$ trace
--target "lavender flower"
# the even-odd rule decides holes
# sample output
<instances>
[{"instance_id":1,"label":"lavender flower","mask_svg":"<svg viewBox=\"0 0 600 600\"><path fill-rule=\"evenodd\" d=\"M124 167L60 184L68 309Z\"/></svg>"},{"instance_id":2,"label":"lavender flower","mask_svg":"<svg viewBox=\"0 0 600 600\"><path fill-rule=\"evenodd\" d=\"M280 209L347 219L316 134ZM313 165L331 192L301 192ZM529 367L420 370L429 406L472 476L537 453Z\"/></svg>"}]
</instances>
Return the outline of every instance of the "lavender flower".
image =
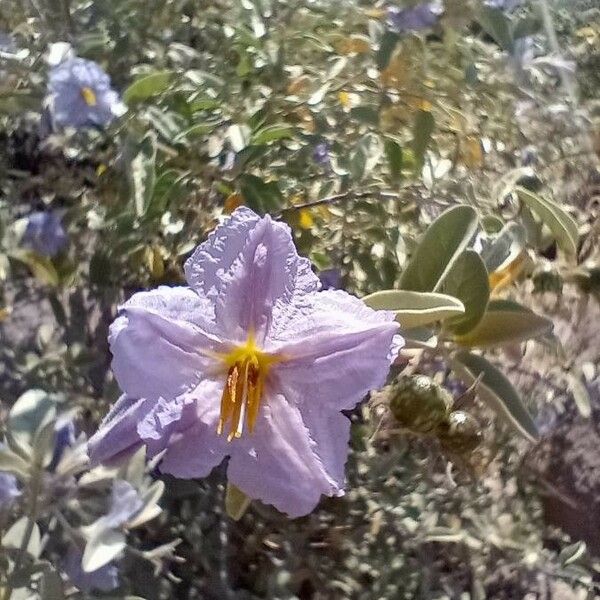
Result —
<instances>
[{"instance_id":1,"label":"lavender flower","mask_svg":"<svg viewBox=\"0 0 600 600\"><path fill-rule=\"evenodd\" d=\"M78 547L72 544L68 551L64 569L70 580L80 591L87 592L97 591L106 592L113 590L119 586L118 567L113 563L109 563L93 572L85 572L82 567L82 559L83 551Z\"/></svg>"},{"instance_id":2,"label":"lavender flower","mask_svg":"<svg viewBox=\"0 0 600 600\"><path fill-rule=\"evenodd\" d=\"M314 162L320 165L327 165L331 159L329 155L330 149L328 142L321 142L314 147L313 154L313 158Z\"/></svg>"},{"instance_id":3,"label":"lavender flower","mask_svg":"<svg viewBox=\"0 0 600 600\"><path fill-rule=\"evenodd\" d=\"M49 95L55 124L61 127L69 126L74 128L93 127L100 127L108 124L116 117L121 115L125 112L125 108L118 95L110 86L110 80L107 74L94 62L78 58L70 58L51 68L48 86Z\"/></svg>"},{"instance_id":4,"label":"lavender flower","mask_svg":"<svg viewBox=\"0 0 600 600\"><path fill-rule=\"evenodd\" d=\"M438 21L440 16L444 10L443 3L439 0L435 0L430 2L424 2L412 7L402 9L395 6L388 7L387 12L387 22L389 27L393 30L399 33L411 31L418 31L433 27Z\"/></svg>"},{"instance_id":5,"label":"lavender flower","mask_svg":"<svg viewBox=\"0 0 600 600\"><path fill-rule=\"evenodd\" d=\"M153 291L137 293L123 306L109 333L115 376L124 393L88 444L93 463L110 461L145 444L149 457L165 451L158 469L181 478L204 477L228 455L228 479L250 497L261 500L294 517L310 513L322 495L342 496L350 423L340 411L353 408L370 390L381 386L402 342L393 313L372 311L358 299L342 291L318 291L319 282L307 259L298 257L288 226L260 216L241 206L199 246L184 267L189 287L160 287Z\"/></svg>"},{"instance_id":6,"label":"lavender flower","mask_svg":"<svg viewBox=\"0 0 600 600\"><path fill-rule=\"evenodd\" d=\"M57 419L55 427L55 443L53 455L51 462L48 468L50 471L54 471L58 465L63 455L64 451L75 443L75 426L73 422L73 417L69 414L65 414Z\"/></svg>"},{"instance_id":7,"label":"lavender flower","mask_svg":"<svg viewBox=\"0 0 600 600\"><path fill-rule=\"evenodd\" d=\"M27 225L23 237L23 243L38 253L45 256L53 257L63 250L67 244L68 240L59 215L56 211L37 211L28 216Z\"/></svg>"},{"instance_id":8,"label":"lavender flower","mask_svg":"<svg viewBox=\"0 0 600 600\"><path fill-rule=\"evenodd\" d=\"M96 523L101 523L103 527L114 529L119 528L132 518L142 508L143 503L136 489L128 482L124 480L117 480L113 482L111 494L110 506L108 514L100 518Z\"/></svg>"},{"instance_id":9,"label":"lavender flower","mask_svg":"<svg viewBox=\"0 0 600 600\"><path fill-rule=\"evenodd\" d=\"M336 268L326 269L319 272L318 275L323 290L336 289L340 289L342 286L342 278L340 269Z\"/></svg>"},{"instance_id":10,"label":"lavender flower","mask_svg":"<svg viewBox=\"0 0 600 600\"><path fill-rule=\"evenodd\" d=\"M17 481L14 475L4 472L0 472L0 510L7 507L17 498L22 495L17 486Z\"/></svg>"}]
</instances>

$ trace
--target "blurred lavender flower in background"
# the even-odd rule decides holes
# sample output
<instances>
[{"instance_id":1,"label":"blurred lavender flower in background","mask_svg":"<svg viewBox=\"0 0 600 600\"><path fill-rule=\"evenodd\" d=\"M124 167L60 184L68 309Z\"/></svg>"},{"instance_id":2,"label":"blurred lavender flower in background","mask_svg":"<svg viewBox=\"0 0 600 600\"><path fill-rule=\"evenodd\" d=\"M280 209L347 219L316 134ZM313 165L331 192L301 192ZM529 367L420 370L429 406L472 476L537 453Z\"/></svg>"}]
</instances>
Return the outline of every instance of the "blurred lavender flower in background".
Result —
<instances>
[{"instance_id":1,"label":"blurred lavender flower in background","mask_svg":"<svg viewBox=\"0 0 600 600\"><path fill-rule=\"evenodd\" d=\"M149 457L166 450L158 468L180 478L205 477L228 456L228 480L251 498L263 500L295 518L313 510L322 495L343 496L351 421L340 411L353 408L371 390L381 386L402 343L392 312L370 310L362 301L342 291L318 291L319 282L306 258L298 257L289 227L244 207L238 209L199 246L184 267L189 287L165 287L135 294L122 308L110 331L114 375L125 393L89 442L90 458L95 463L106 461L145 444ZM122 492L121 506L132 502L129 491Z\"/></svg>"},{"instance_id":2,"label":"blurred lavender flower in background","mask_svg":"<svg viewBox=\"0 0 600 600\"><path fill-rule=\"evenodd\" d=\"M0 472L0 510L8 506L17 498L22 495L17 486L17 481L15 476L9 473L4 472Z\"/></svg>"},{"instance_id":3,"label":"blurred lavender flower in background","mask_svg":"<svg viewBox=\"0 0 600 600\"><path fill-rule=\"evenodd\" d=\"M111 562L92 572L85 572L82 567L82 561L83 551L75 545L71 545L68 551L66 560L63 568L70 580L80 591L87 592L97 591L106 592L113 590L119 586L118 568L115 564Z\"/></svg>"},{"instance_id":4,"label":"blurred lavender flower in background","mask_svg":"<svg viewBox=\"0 0 600 600\"><path fill-rule=\"evenodd\" d=\"M57 211L50 210L48 211L38 211L29 215L25 231L22 240L23 244L43 256L54 257L65 248L68 242L67 236L62 224L61 219Z\"/></svg>"},{"instance_id":5,"label":"blurred lavender flower in background","mask_svg":"<svg viewBox=\"0 0 600 600\"><path fill-rule=\"evenodd\" d=\"M116 117L121 116L126 110L118 94L110 87L110 78L95 62L77 58L68 58L51 69L48 84L48 89L54 123L61 127L72 127L76 128L91 127L99 127L107 125Z\"/></svg>"},{"instance_id":6,"label":"blurred lavender flower in background","mask_svg":"<svg viewBox=\"0 0 600 600\"><path fill-rule=\"evenodd\" d=\"M329 164L330 158L329 151L330 153L330 145L326 142L321 142L314 147L313 154L313 158L314 162L321 165L325 165Z\"/></svg>"},{"instance_id":7,"label":"blurred lavender flower in background","mask_svg":"<svg viewBox=\"0 0 600 600\"><path fill-rule=\"evenodd\" d=\"M75 427L72 415L68 414L64 414L57 419L55 429L55 443L53 456L50 464L48 468L51 471L55 470L59 463L65 450L73 445L76 439L75 434Z\"/></svg>"},{"instance_id":8,"label":"blurred lavender flower in background","mask_svg":"<svg viewBox=\"0 0 600 600\"><path fill-rule=\"evenodd\" d=\"M326 269L319 272L318 275L323 290L334 289L341 289L342 285L342 281L341 270L337 268L332 268L330 269Z\"/></svg>"},{"instance_id":9,"label":"blurred lavender flower in background","mask_svg":"<svg viewBox=\"0 0 600 600\"><path fill-rule=\"evenodd\" d=\"M533 166L539 162L539 160L536 148L532 146L527 146L521 150L520 157L520 161L522 166Z\"/></svg>"},{"instance_id":10,"label":"blurred lavender flower in background","mask_svg":"<svg viewBox=\"0 0 600 600\"><path fill-rule=\"evenodd\" d=\"M404 8L400 8L396 6L390 6L387 10L387 22L389 27L398 33L410 31L418 31L432 27L437 23L444 10L444 6L442 0L436 0L429 2L425 2L412 7Z\"/></svg>"}]
</instances>

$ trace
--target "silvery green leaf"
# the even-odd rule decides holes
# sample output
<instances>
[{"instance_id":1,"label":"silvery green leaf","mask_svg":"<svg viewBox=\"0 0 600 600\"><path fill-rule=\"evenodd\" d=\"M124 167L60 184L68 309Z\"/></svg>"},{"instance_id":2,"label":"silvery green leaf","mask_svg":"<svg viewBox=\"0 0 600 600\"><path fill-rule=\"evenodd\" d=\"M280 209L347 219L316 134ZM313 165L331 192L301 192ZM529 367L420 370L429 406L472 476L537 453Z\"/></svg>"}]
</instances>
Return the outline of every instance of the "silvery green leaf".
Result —
<instances>
[{"instance_id":1,"label":"silvery green leaf","mask_svg":"<svg viewBox=\"0 0 600 600\"><path fill-rule=\"evenodd\" d=\"M29 475L29 464L20 456L13 452L8 447L0 447L0 472L4 471L12 474L25 481Z\"/></svg>"},{"instance_id":2,"label":"silvery green leaf","mask_svg":"<svg viewBox=\"0 0 600 600\"><path fill-rule=\"evenodd\" d=\"M456 335L466 334L478 325L485 314L489 299L490 292L488 272L482 259L474 250L466 250L458 257L445 277L440 288L441 292L459 299L464 306L464 314L460 315L448 320L445 324L446 328Z\"/></svg>"},{"instance_id":3,"label":"silvery green leaf","mask_svg":"<svg viewBox=\"0 0 600 600\"><path fill-rule=\"evenodd\" d=\"M55 421L52 420L48 422L37 431L34 437L33 444L33 450L34 462L44 468L48 466L52 460L56 435L55 429L56 425Z\"/></svg>"},{"instance_id":4,"label":"silvery green leaf","mask_svg":"<svg viewBox=\"0 0 600 600\"><path fill-rule=\"evenodd\" d=\"M174 74L172 71L157 71L142 76L135 80L125 91L123 95L124 101L130 105L140 102L165 91L169 87Z\"/></svg>"},{"instance_id":5,"label":"silvery green leaf","mask_svg":"<svg viewBox=\"0 0 600 600\"><path fill-rule=\"evenodd\" d=\"M566 547L561 550L559 555L559 559L563 566L567 566L575 562L581 558L585 553L587 548L586 543L582 541L579 541Z\"/></svg>"},{"instance_id":6,"label":"silvery green leaf","mask_svg":"<svg viewBox=\"0 0 600 600\"><path fill-rule=\"evenodd\" d=\"M478 219L476 211L471 206L460 205L451 208L442 213L428 228L411 257L401 276L400 285L401 289L423 292L434 292L438 291L445 276L449 271L453 263L467 246L473 237L478 227Z\"/></svg>"},{"instance_id":7,"label":"silvery green leaf","mask_svg":"<svg viewBox=\"0 0 600 600\"><path fill-rule=\"evenodd\" d=\"M83 570L86 572L92 572L104 566L120 555L126 546L126 538L123 532L111 529L104 529L94 533L87 543L83 554L82 563Z\"/></svg>"},{"instance_id":8,"label":"silvery green leaf","mask_svg":"<svg viewBox=\"0 0 600 600\"><path fill-rule=\"evenodd\" d=\"M23 516L12 525L2 538L2 545L7 548L20 549L23 544L24 538L28 532L29 526L29 521L28 517ZM31 556L36 558L40 555L41 549L41 537L38 525L34 522L26 549Z\"/></svg>"},{"instance_id":9,"label":"silvery green leaf","mask_svg":"<svg viewBox=\"0 0 600 600\"><path fill-rule=\"evenodd\" d=\"M8 422L8 426L17 443L26 444L31 445L34 435L37 430L48 422L55 419L56 413L56 402L47 392L37 389L33 389L27 391L20 396L10 410Z\"/></svg>"},{"instance_id":10,"label":"silvery green leaf","mask_svg":"<svg viewBox=\"0 0 600 600\"><path fill-rule=\"evenodd\" d=\"M544 198L524 188L518 187L516 189L519 199L531 209L551 231L559 247L569 255L575 255L576 253L579 239L578 226L575 220L561 207L556 203L546 198Z\"/></svg>"},{"instance_id":11,"label":"silvery green leaf","mask_svg":"<svg viewBox=\"0 0 600 600\"><path fill-rule=\"evenodd\" d=\"M374 310L390 310L395 312L398 321L404 329L419 327L431 323L444 320L464 313L465 309L461 301L449 295L427 292L416 292L404 290L387 290L376 292L363 298L364 302Z\"/></svg>"},{"instance_id":12,"label":"silvery green leaf","mask_svg":"<svg viewBox=\"0 0 600 600\"><path fill-rule=\"evenodd\" d=\"M471 385L481 377L477 390L479 396L484 402L519 433L529 440L534 441L538 436L537 428L531 416L525 407L518 393L503 373L483 357L467 352L460 352L454 356L452 363L453 369L467 385Z\"/></svg>"},{"instance_id":13,"label":"silvery green leaf","mask_svg":"<svg viewBox=\"0 0 600 600\"><path fill-rule=\"evenodd\" d=\"M553 328L552 321L538 314L515 302L507 300L493 300L489 302L487 310L477 326L466 334L457 336L456 340L460 345L483 348L518 342L537 337L551 332Z\"/></svg>"}]
</instances>

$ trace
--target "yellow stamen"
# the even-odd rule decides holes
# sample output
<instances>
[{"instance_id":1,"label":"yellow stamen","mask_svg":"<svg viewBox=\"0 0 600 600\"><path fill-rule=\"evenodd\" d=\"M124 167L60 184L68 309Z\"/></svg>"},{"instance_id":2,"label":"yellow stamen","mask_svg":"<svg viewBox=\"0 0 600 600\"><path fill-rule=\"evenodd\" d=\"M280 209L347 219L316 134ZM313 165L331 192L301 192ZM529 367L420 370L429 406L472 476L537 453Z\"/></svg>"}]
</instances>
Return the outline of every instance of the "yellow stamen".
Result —
<instances>
[{"instance_id":1,"label":"yellow stamen","mask_svg":"<svg viewBox=\"0 0 600 600\"><path fill-rule=\"evenodd\" d=\"M97 98L95 93L93 89L89 87L82 87L81 90L81 94L84 100L88 106L92 107L96 106L97 102Z\"/></svg>"},{"instance_id":2,"label":"yellow stamen","mask_svg":"<svg viewBox=\"0 0 600 600\"><path fill-rule=\"evenodd\" d=\"M271 367L284 359L279 355L264 353L256 344L253 335L249 335L245 344L234 348L229 353L217 355L227 369L227 377L221 400L221 409L217 432L220 436L224 431L225 425L229 423L228 441L242 436L244 425L244 421L247 420L248 430L252 433L254 429L264 391L267 376Z\"/></svg>"}]
</instances>

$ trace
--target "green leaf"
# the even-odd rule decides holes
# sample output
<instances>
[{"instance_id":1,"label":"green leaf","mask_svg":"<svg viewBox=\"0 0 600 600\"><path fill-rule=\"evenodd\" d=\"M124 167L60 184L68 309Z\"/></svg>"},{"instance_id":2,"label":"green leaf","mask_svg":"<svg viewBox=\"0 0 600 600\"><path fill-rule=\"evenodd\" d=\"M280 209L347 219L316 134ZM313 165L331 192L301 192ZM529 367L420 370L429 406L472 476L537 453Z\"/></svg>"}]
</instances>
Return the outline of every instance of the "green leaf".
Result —
<instances>
[{"instance_id":1,"label":"green leaf","mask_svg":"<svg viewBox=\"0 0 600 600\"><path fill-rule=\"evenodd\" d=\"M225 500L225 507L227 515L231 518L236 521L240 520L250 505L251 499L238 488L229 482L227 484Z\"/></svg>"},{"instance_id":2,"label":"green leaf","mask_svg":"<svg viewBox=\"0 0 600 600\"><path fill-rule=\"evenodd\" d=\"M22 480L26 480L28 478L29 466L27 462L21 457L5 447L0 447L0 472L5 472L13 474Z\"/></svg>"},{"instance_id":3,"label":"green leaf","mask_svg":"<svg viewBox=\"0 0 600 600\"><path fill-rule=\"evenodd\" d=\"M493 300L489 302L487 311L475 329L464 335L457 336L456 341L463 346L476 347L490 347L527 340L552 331L553 327L552 321L539 315L515 302L507 300Z\"/></svg>"},{"instance_id":4,"label":"green leaf","mask_svg":"<svg viewBox=\"0 0 600 600\"><path fill-rule=\"evenodd\" d=\"M170 71L158 71L142 76L134 81L125 91L123 95L124 102L129 105L143 101L165 91L170 85L174 72Z\"/></svg>"},{"instance_id":5,"label":"green leaf","mask_svg":"<svg viewBox=\"0 0 600 600\"><path fill-rule=\"evenodd\" d=\"M398 142L390 138L386 138L384 144L384 148L390 172L390 176L393 181L399 181L402 177L403 155L402 148Z\"/></svg>"},{"instance_id":6,"label":"green leaf","mask_svg":"<svg viewBox=\"0 0 600 600\"><path fill-rule=\"evenodd\" d=\"M542 197L524 188L518 187L516 189L519 199L531 209L551 231L555 238L560 248L570 255L575 255L577 251L577 247L579 239L578 226L574 219L556 203L548 199Z\"/></svg>"},{"instance_id":7,"label":"green leaf","mask_svg":"<svg viewBox=\"0 0 600 600\"><path fill-rule=\"evenodd\" d=\"M103 529L91 537L87 543L83 554L82 563L83 571L89 573L95 571L109 563L119 555L126 548L126 538L124 533L111 529Z\"/></svg>"},{"instance_id":8,"label":"green leaf","mask_svg":"<svg viewBox=\"0 0 600 600\"><path fill-rule=\"evenodd\" d=\"M510 21L501 9L485 6L481 10L478 20L482 28L507 52L512 52L514 44Z\"/></svg>"},{"instance_id":9,"label":"green leaf","mask_svg":"<svg viewBox=\"0 0 600 600\"><path fill-rule=\"evenodd\" d=\"M250 128L245 125L233 124L227 130L227 137L234 152L238 153L248 146L250 139Z\"/></svg>"},{"instance_id":10,"label":"green leaf","mask_svg":"<svg viewBox=\"0 0 600 600\"><path fill-rule=\"evenodd\" d=\"M9 253L10 258L17 260L26 265L37 280L46 285L54 287L58 286L60 279L59 275L51 259L29 250L16 249Z\"/></svg>"},{"instance_id":11,"label":"green leaf","mask_svg":"<svg viewBox=\"0 0 600 600\"><path fill-rule=\"evenodd\" d=\"M350 114L352 118L360 122L375 126L378 126L379 120L379 114L377 108L374 106L364 105L354 107L350 110Z\"/></svg>"},{"instance_id":12,"label":"green leaf","mask_svg":"<svg viewBox=\"0 0 600 600\"><path fill-rule=\"evenodd\" d=\"M363 298L364 302L374 310L390 310L396 312L396 317L404 329L410 329L463 314L465 309L462 303L455 298L443 294L400 290L387 290L374 293Z\"/></svg>"},{"instance_id":13,"label":"green leaf","mask_svg":"<svg viewBox=\"0 0 600 600\"><path fill-rule=\"evenodd\" d=\"M451 208L442 213L428 228L403 272L400 281L400 288L407 290L428 292L438 290L445 276L449 271L454 262L466 247L476 232L478 224L477 213L471 206L460 205Z\"/></svg>"},{"instance_id":14,"label":"green leaf","mask_svg":"<svg viewBox=\"0 0 600 600\"><path fill-rule=\"evenodd\" d=\"M157 140L156 135L153 131L149 131L141 141L136 150L137 150L130 163L129 178L136 214L139 216L145 215L152 201L156 179L155 162L156 164L156 148Z\"/></svg>"},{"instance_id":15,"label":"green leaf","mask_svg":"<svg viewBox=\"0 0 600 600\"><path fill-rule=\"evenodd\" d=\"M251 136L251 144L259 145L271 143L271 142L293 137L295 129L291 126L284 124L274 124L261 128Z\"/></svg>"},{"instance_id":16,"label":"green leaf","mask_svg":"<svg viewBox=\"0 0 600 600\"><path fill-rule=\"evenodd\" d=\"M585 553L587 548L586 543L581 540L562 549L558 557L563 566L567 566L575 562L581 558Z\"/></svg>"},{"instance_id":17,"label":"green leaf","mask_svg":"<svg viewBox=\"0 0 600 600\"><path fill-rule=\"evenodd\" d=\"M397 33L388 30L382 35L376 57L377 67L381 70L385 69L389 63L390 59L395 48L401 37Z\"/></svg>"},{"instance_id":18,"label":"green leaf","mask_svg":"<svg viewBox=\"0 0 600 600\"><path fill-rule=\"evenodd\" d=\"M477 388L478 395L498 414L519 433L532 442L538 437L538 432L534 422L518 394L508 379L491 363L481 356L466 352L461 352L454 356L453 368L466 384L470 386L481 376L482 377Z\"/></svg>"},{"instance_id":19,"label":"green leaf","mask_svg":"<svg viewBox=\"0 0 600 600\"><path fill-rule=\"evenodd\" d=\"M240 189L246 205L257 213L262 214L280 209L283 203L283 196L276 181L266 182L257 176L246 174L240 175Z\"/></svg>"},{"instance_id":20,"label":"green leaf","mask_svg":"<svg viewBox=\"0 0 600 600\"><path fill-rule=\"evenodd\" d=\"M430 143L435 124L435 120L433 114L429 111L419 110L416 116L413 128L413 135L412 148L416 169L419 173L424 163L425 153Z\"/></svg>"},{"instance_id":21,"label":"green leaf","mask_svg":"<svg viewBox=\"0 0 600 600\"><path fill-rule=\"evenodd\" d=\"M465 309L464 314L449 320L444 326L455 335L463 335L474 329L484 316L489 300L490 292L488 272L482 259L475 251L467 250L458 256L442 283L439 291L459 299L463 304Z\"/></svg>"},{"instance_id":22,"label":"green leaf","mask_svg":"<svg viewBox=\"0 0 600 600\"><path fill-rule=\"evenodd\" d=\"M17 442L32 445L33 438L36 432L41 429L44 425L54 419L56 415L56 402L47 392L37 389L32 389L23 393L17 400L12 407L9 414L8 425L11 432Z\"/></svg>"}]
</instances>

